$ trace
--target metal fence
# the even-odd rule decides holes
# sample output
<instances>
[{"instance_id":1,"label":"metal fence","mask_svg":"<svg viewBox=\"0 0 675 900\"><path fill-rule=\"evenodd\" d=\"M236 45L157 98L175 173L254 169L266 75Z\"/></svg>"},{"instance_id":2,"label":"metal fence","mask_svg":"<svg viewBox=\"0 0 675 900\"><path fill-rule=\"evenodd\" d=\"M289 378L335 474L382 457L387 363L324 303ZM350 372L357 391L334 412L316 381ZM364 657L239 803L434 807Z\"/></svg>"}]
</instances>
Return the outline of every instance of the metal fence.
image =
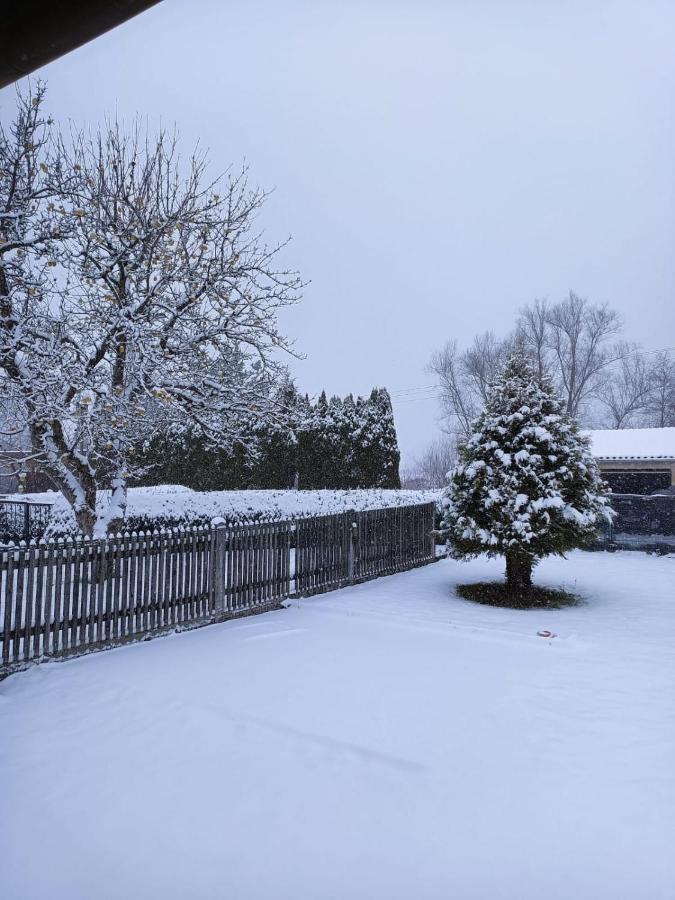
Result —
<instances>
[{"instance_id":1,"label":"metal fence","mask_svg":"<svg viewBox=\"0 0 675 900\"><path fill-rule=\"evenodd\" d=\"M40 659L80 654L181 627L192 627L273 608L290 596L306 596L433 561L434 503L412 506L347 513L289 521L121 535L102 540L61 541L0 549L0 677Z\"/></svg>"},{"instance_id":2,"label":"metal fence","mask_svg":"<svg viewBox=\"0 0 675 900\"><path fill-rule=\"evenodd\" d=\"M611 505L614 512L613 521L602 526L595 546L601 549L632 549L651 550L659 552L675 552L675 494L651 495L611 494Z\"/></svg>"},{"instance_id":3,"label":"metal fence","mask_svg":"<svg viewBox=\"0 0 675 900\"><path fill-rule=\"evenodd\" d=\"M51 517L52 504L36 503L26 501L0 500L0 543L11 543L23 541L38 540L42 538Z\"/></svg>"}]
</instances>

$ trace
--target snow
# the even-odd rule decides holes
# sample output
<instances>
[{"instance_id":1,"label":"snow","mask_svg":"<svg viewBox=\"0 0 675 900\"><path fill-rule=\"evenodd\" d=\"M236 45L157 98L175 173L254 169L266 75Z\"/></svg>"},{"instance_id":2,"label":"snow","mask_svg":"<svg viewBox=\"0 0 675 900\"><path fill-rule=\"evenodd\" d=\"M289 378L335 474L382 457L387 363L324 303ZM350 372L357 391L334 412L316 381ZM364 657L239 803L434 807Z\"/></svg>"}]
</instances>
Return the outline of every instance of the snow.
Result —
<instances>
[{"instance_id":1,"label":"snow","mask_svg":"<svg viewBox=\"0 0 675 900\"><path fill-rule=\"evenodd\" d=\"M489 387L484 410L474 424L474 432L466 442L458 445L459 463L453 472L440 504L443 511L439 532L446 540L451 555L462 559L485 551L489 554L519 551L523 558L534 561L554 551L560 552L582 545L595 535L597 523L608 518L606 491L586 441L580 439L551 383L540 381L525 359L514 356L509 359L503 374Z\"/></svg>"},{"instance_id":2,"label":"snow","mask_svg":"<svg viewBox=\"0 0 675 900\"><path fill-rule=\"evenodd\" d=\"M198 492L179 485L164 485L156 487L132 488L128 490L126 515L133 516L187 515L218 517L262 513L270 516L287 518L310 514L316 515L333 513L352 509L356 510L431 502L438 499L441 491L427 490L404 490L372 489L299 491L293 490L253 490ZM49 491L41 493L26 494L17 499L66 506L59 492ZM100 492L105 500L107 505L110 492Z\"/></svg>"},{"instance_id":3,"label":"snow","mask_svg":"<svg viewBox=\"0 0 675 900\"><path fill-rule=\"evenodd\" d=\"M592 430L585 432L591 439L591 447L593 455L600 459L664 459L675 460L675 426L664 428L645 428Z\"/></svg>"},{"instance_id":4,"label":"snow","mask_svg":"<svg viewBox=\"0 0 675 900\"><path fill-rule=\"evenodd\" d=\"M447 560L410 572L292 604L287 609L69 661L38 666L0 683L0 797L0 868L6 900L102 900L131 897L321 900L325 898L460 900L672 900L675 881L675 707L675 557L574 552L567 560L547 559L534 572L538 584L563 585L584 595L585 605L556 611L511 611L472 604L454 596L454 583L497 577L502 566L483 557L468 564Z\"/></svg>"}]
</instances>

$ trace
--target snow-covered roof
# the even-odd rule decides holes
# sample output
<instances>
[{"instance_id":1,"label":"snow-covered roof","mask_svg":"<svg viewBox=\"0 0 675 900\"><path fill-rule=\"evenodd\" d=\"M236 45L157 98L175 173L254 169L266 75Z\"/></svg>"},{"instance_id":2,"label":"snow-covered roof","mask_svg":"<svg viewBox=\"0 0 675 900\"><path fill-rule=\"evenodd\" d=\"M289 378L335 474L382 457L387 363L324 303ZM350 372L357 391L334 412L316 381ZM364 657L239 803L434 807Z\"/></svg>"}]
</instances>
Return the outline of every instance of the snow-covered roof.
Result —
<instances>
[{"instance_id":1,"label":"snow-covered roof","mask_svg":"<svg viewBox=\"0 0 675 900\"><path fill-rule=\"evenodd\" d=\"M593 455L599 460L666 460L675 461L675 426L665 428L645 428L592 430L585 432L590 436Z\"/></svg>"}]
</instances>

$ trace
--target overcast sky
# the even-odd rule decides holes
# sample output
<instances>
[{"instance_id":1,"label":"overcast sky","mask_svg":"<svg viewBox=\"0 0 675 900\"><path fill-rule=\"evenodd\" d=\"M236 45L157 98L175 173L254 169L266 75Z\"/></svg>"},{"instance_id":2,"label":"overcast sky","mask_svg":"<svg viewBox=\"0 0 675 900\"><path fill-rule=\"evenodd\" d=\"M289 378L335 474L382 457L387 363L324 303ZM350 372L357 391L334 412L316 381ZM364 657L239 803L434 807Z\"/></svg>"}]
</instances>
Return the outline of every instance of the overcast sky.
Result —
<instances>
[{"instance_id":1,"label":"overcast sky","mask_svg":"<svg viewBox=\"0 0 675 900\"><path fill-rule=\"evenodd\" d=\"M508 330L518 307L539 295L559 300L570 288L597 301L609 301L625 317L625 336L652 348L675 345L675 2L542 2L522 0L447 2L246 2L239 0L165 0L155 8L39 71L49 84L49 108L56 118L86 126L116 111L120 117L147 116L150 123L176 123L187 146L199 139L218 171L247 159L255 182L275 190L260 220L270 239L294 236L286 257L309 281L303 304L283 315L284 328L307 358L291 365L301 390L364 393L382 384L392 392L404 461L421 452L436 432L438 411L434 398L402 399L398 392L433 383L424 368L432 351L452 336L464 342L483 329ZM12 115L12 88L0 93L2 120Z\"/></svg>"}]
</instances>

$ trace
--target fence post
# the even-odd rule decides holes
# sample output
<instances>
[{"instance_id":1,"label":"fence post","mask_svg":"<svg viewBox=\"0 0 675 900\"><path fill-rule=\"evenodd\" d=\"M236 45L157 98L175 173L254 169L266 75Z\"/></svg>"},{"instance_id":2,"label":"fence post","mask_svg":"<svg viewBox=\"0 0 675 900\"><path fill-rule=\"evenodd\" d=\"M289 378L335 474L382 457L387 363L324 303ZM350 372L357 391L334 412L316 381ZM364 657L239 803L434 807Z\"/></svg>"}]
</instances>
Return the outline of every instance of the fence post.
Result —
<instances>
[{"instance_id":1,"label":"fence post","mask_svg":"<svg viewBox=\"0 0 675 900\"><path fill-rule=\"evenodd\" d=\"M227 529L226 525L217 525L214 530L214 609L216 616L225 612L225 548Z\"/></svg>"},{"instance_id":2,"label":"fence post","mask_svg":"<svg viewBox=\"0 0 675 900\"><path fill-rule=\"evenodd\" d=\"M354 580L355 564L355 546L357 538L358 526L354 520L356 515L355 511L351 510L347 512L348 520L348 532L349 536L347 573L348 577L348 583L352 584Z\"/></svg>"},{"instance_id":3,"label":"fence post","mask_svg":"<svg viewBox=\"0 0 675 900\"><path fill-rule=\"evenodd\" d=\"M432 502L428 505L431 528L429 536L430 544L430 555L432 560L434 560L436 555L436 538L434 533L435 527L435 512L436 504Z\"/></svg>"},{"instance_id":4,"label":"fence post","mask_svg":"<svg viewBox=\"0 0 675 900\"><path fill-rule=\"evenodd\" d=\"M30 539L30 505L27 501L24 504L23 541L28 542Z\"/></svg>"}]
</instances>

